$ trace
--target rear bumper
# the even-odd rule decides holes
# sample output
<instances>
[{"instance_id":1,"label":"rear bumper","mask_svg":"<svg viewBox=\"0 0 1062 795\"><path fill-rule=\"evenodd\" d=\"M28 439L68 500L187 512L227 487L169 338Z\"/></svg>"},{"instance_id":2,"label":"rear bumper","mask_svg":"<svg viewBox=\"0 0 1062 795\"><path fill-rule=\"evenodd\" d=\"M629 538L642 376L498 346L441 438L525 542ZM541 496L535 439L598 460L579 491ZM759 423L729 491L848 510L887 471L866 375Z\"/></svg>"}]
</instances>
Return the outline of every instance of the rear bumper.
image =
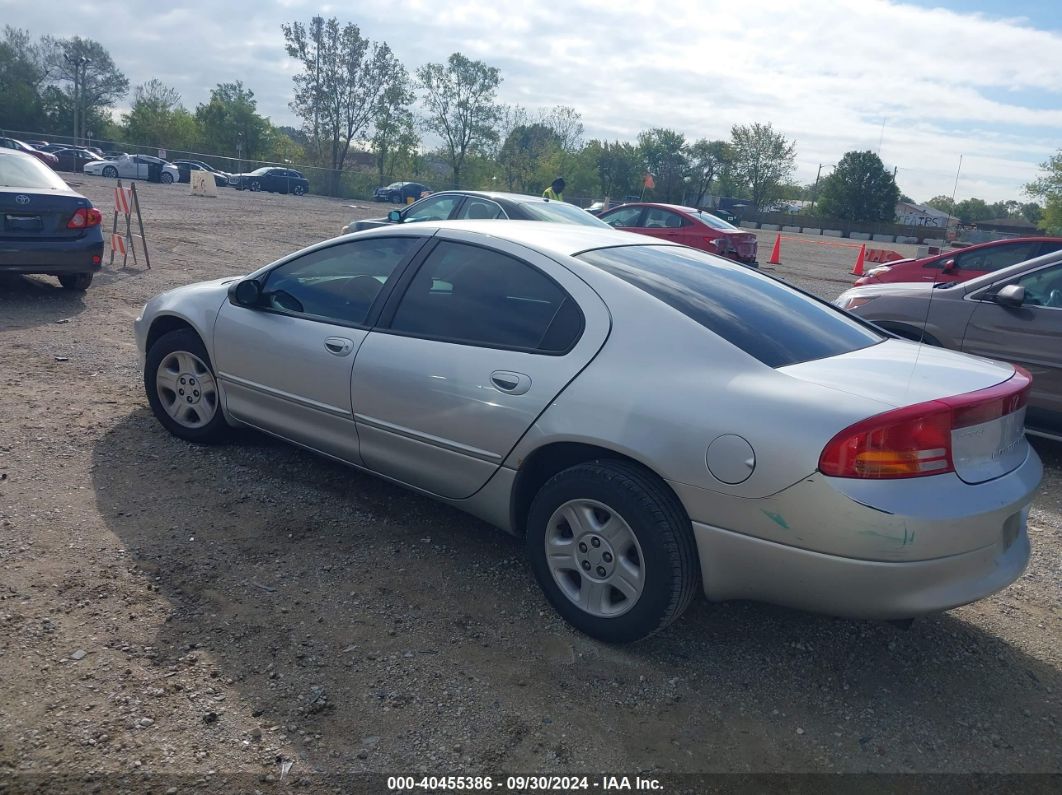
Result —
<instances>
[{"instance_id":1,"label":"rear bumper","mask_svg":"<svg viewBox=\"0 0 1062 795\"><path fill-rule=\"evenodd\" d=\"M779 544L701 524L693 524L707 597L712 600L750 599L843 617L881 619L902 619L943 611L982 599L1006 587L1020 576L1029 561L1030 546L1022 511L1016 537L1009 541L1001 535L999 542L975 551L938 559L898 563L845 558Z\"/></svg>"},{"instance_id":2,"label":"rear bumper","mask_svg":"<svg viewBox=\"0 0 1062 795\"><path fill-rule=\"evenodd\" d=\"M104 245L102 234L97 227L95 232L70 241L53 240L49 241L22 241L0 240L0 272L10 273L41 274L92 273L101 270Z\"/></svg>"}]
</instances>

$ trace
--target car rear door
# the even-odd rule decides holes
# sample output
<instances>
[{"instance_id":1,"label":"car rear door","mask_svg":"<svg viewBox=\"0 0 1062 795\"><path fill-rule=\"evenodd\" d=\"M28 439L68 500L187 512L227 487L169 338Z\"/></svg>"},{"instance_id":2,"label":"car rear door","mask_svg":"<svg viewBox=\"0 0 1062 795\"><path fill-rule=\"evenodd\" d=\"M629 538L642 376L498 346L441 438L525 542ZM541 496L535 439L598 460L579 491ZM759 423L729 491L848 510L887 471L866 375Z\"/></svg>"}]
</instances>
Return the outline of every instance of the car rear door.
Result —
<instances>
[{"instance_id":1,"label":"car rear door","mask_svg":"<svg viewBox=\"0 0 1062 795\"><path fill-rule=\"evenodd\" d=\"M637 232L642 232L642 219L645 207L641 205L631 205L629 206L622 206L601 214L600 219L614 228Z\"/></svg>"},{"instance_id":2,"label":"car rear door","mask_svg":"<svg viewBox=\"0 0 1062 795\"><path fill-rule=\"evenodd\" d=\"M213 341L215 370L224 388L227 410L236 419L337 458L354 463L361 463L350 401L350 377L355 357L367 334L372 320L402 268L426 240L414 234L347 241L294 257L259 277L264 300L252 308L227 301L218 314Z\"/></svg>"},{"instance_id":3,"label":"car rear door","mask_svg":"<svg viewBox=\"0 0 1062 795\"><path fill-rule=\"evenodd\" d=\"M963 351L970 353L1019 364L1034 375L1028 415L1028 424L1035 427L1050 425L1062 434L1062 264L1044 266L1022 276L998 283L973 297L977 305L967 326L962 345ZM1025 290L1025 301L1021 307L1007 307L995 302L994 297L1002 287L1011 284L1021 285Z\"/></svg>"},{"instance_id":4,"label":"car rear door","mask_svg":"<svg viewBox=\"0 0 1062 795\"><path fill-rule=\"evenodd\" d=\"M440 231L422 263L404 279L386 306L379 324L363 342L355 363L351 391L363 460L368 467L402 482L444 497L459 499L472 495L491 478L520 438L555 397L595 356L608 335L609 315L601 299L586 284L556 262L516 244L494 239L487 248L479 235L453 230Z\"/></svg>"}]
</instances>

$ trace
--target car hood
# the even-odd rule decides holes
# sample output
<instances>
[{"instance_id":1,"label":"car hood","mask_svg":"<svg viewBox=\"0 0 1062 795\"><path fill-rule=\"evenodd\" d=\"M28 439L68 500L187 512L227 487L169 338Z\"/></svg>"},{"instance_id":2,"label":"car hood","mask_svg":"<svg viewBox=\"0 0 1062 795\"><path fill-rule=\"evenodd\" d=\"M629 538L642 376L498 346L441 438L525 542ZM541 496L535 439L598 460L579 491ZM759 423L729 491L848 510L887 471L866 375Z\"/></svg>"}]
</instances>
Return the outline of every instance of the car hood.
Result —
<instances>
[{"instance_id":1,"label":"car hood","mask_svg":"<svg viewBox=\"0 0 1062 795\"><path fill-rule=\"evenodd\" d=\"M843 292L833 303L838 306L843 306L844 302L852 298L861 297L900 296L906 295L915 296L923 296L935 289L933 283L923 282L895 282L893 283L871 284L851 288Z\"/></svg>"},{"instance_id":2,"label":"car hood","mask_svg":"<svg viewBox=\"0 0 1062 795\"><path fill-rule=\"evenodd\" d=\"M903 406L984 389L1009 379L1015 372L1011 365L905 340L888 339L882 343L841 355L779 368L779 372L873 401L895 407Z\"/></svg>"}]
</instances>

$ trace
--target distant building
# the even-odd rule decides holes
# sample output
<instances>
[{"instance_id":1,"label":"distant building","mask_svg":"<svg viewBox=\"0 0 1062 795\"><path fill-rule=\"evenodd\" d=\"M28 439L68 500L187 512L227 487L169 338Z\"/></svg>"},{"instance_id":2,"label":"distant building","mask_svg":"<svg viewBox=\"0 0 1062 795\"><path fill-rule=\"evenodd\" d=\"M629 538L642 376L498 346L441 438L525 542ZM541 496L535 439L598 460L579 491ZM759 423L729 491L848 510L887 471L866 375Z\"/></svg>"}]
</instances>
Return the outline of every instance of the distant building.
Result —
<instances>
[{"instance_id":1,"label":"distant building","mask_svg":"<svg viewBox=\"0 0 1062 795\"><path fill-rule=\"evenodd\" d=\"M912 226L931 226L943 229L958 226L959 218L929 206L910 202L897 202L895 210L897 224Z\"/></svg>"},{"instance_id":2,"label":"distant building","mask_svg":"<svg viewBox=\"0 0 1062 795\"><path fill-rule=\"evenodd\" d=\"M1037 226L1023 218L1008 217L976 222L974 225L976 229L985 231L1024 236L1035 236L1045 234Z\"/></svg>"}]
</instances>

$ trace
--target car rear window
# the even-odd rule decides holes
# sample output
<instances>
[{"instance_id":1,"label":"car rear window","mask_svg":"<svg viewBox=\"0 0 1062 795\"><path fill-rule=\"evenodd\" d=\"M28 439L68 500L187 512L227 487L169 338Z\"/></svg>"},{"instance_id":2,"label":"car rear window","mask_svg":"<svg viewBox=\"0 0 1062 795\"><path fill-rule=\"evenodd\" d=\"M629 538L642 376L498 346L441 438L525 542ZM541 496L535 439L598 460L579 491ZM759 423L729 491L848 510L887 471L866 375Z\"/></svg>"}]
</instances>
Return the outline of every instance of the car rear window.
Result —
<instances>
[{"instance_id":1,"label":"car rear window","mask_svg":"<svg viewBox=\"0 0 1062 795\"><path fill-rule=\"evenodd\" d=\"M842 354L876 344L886 338L842 312L774 279L693 249L683 247L646 245L596 249L579 254L578 258L624 280L678 311L770 367L779 367Z\"/></svg>"},{"instance_id":2,"label":"car rear window","mask_svg":"<svg viewBox=\"0 0 1062 795\"><path fill-rule=\"evenodd\" d=\"M64 191L69 190L69 186L48 167L32 156L0 155L0 187Z\"/></svg>"}]
</instances>

